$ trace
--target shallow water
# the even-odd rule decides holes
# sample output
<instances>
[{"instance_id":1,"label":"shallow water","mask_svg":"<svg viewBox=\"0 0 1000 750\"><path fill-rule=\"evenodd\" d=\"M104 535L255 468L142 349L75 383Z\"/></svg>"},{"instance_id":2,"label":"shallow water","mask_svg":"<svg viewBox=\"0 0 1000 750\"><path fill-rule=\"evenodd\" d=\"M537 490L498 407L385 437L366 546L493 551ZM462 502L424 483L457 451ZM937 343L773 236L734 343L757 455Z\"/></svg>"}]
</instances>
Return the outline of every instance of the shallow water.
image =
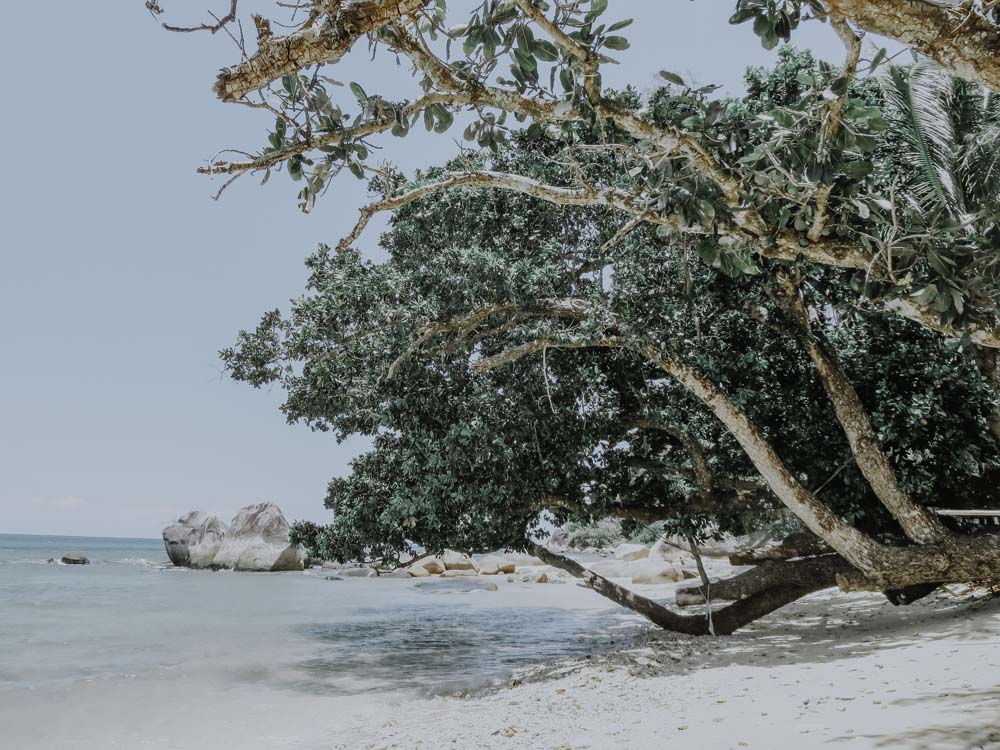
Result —
<instances>
[{"instance_id":1,"label":"shallow water","mask_svg":"<svg viewBox=\"0 0 1000 750\"><path fill-rule=\"evenodd\" d=\"M635 624L633 617L572 585L502 585L499 592L452 593L420 591L408 579L325 579L326 573L248 574L181 570L168 566L161 541L0 535L0 723L3 747L80 750L148 748L316 748L330 745L353 707L389 692L394 700L485 686L505 679L513 669L549 659L601 650L617 629ZM94 563L88 567L45 564L68 551L82 551Z\"/></svg>"}]
</instances>

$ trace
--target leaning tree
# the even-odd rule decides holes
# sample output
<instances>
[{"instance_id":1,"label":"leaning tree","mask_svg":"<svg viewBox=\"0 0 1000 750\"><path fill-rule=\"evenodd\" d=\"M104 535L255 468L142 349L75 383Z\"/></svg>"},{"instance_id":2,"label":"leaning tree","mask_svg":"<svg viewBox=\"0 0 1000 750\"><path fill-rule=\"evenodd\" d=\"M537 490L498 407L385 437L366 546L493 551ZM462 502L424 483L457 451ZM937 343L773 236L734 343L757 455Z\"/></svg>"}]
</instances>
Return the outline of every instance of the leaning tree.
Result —
<instances>
[{"instance_id":1,"label":"leaning tree","mask_svg":"<svg viewBox=\"0 0 1000 750\"><path fill-rule=\"evenodd\" d=\"M504 385L490 378L541 358L546 400L556 381L585 394L588 376L608 389L609 400L630 398L638 419L656 421L663 407L647 400L652 383L691 408L688 422L635 429L662 432L686 453L686 474L698 489L683 496L706 499L704 443L740 448L728 478L762 486L832 553L796 566L762 566L733 584L732 626L821 585L893 592L897 600L948 581L996 581L1000 576L998 537L948 527L927 507L939 499L907 485L905 462L875 418L883 388L867 400L845 362L848 352L869 361L877 340L897 358L945 356L909 346L915 329L894 335L851 326L852 317L888 312L948 336L978 355L979 374L951 360L946 378L995 380L997 206L994 156L980 141L997 127L1000 33L993 1L948 5L920 0L738 2L732 22L750 21L765 46L773 46L805 21L827 21L846 46L843 65L804 67L781 85L763 79L755 101L728 101L662 70L668 89L640 102L602 87L601 68L627 47L628 19L611 18L607 0L485 2L448 8L443 0L360 0L296 5L290 34L274 35L269 20L256 16L257 45L245 44L234 0L229 14L199 28L228 33L241 46L242 61L218 74L214 91L223 100L267 110L276 117L266 148L246 159L209 163L201 171L233 180L247 173L283 170L301 184L300 205L310 211L339 171L375 177L380 194L333 252L313 259L330 288L347 278L351 250L374 215L477 189L544 202L557 214L580 209L600 216L549 229L546 247L522 236L522 265L479 268L495 289L440 306L421 285L381 278L385 294L410 288L414 303L369 328L355 298L312 313L337 333L326 343L313 318L290 324L275 315L230 358L238 378L287 378L290 414L326 424L330 414L348 413L382 441L355 469L375 497L386 498L395 477L418 471L444 477L440 492L456 489L454 467L467 464L469 480L507 449L542 444L543 437L468 443L442 454L418 442L463 426L461 416L500 415L514 432L539 422L517 402L530 390L527 370ZM771 378L790 377L802 416L816 408L808 388L820 387L867 493L884 519L859 518L821 494L755 408L748 391L767 391L761 378L731 379L711 362L715 320L703 320L691 291L700 284L715 290L717 270L738 277L717 302L719 310L751 309L785 333ZM449 367L425 366L439 381L395 402L355 410L371 394L343 393L337 370L351 364L351 345L372 339L394 356L382 375L390 381L427 354L465 353L461 376ZM446 169L408 183L391 169L371 164L371 140L387 132L403 138L418 121L442 134L460 112L470 149ZM406 60L417 94L404 102L368 92L360 82L341 89L326 72L364 37L371 52ZM612 506L626 495L578 488L580 460L590 444L599 474L615 464L610 436L577 435L567 426L570 476L561 486L574 506ZM454 524L434 521L448 533L481 533L483 519L523 530L527 512L559 503L542 495L529 507L465 503L457 493ZM861 59L865 30L897 39L928 60L913 69L892 69L885 82L872 80L886 54ZM343 505L359 543L381 527L390 550L402 527L357 494ZM694 336L678 323L679 308L645 304L666 289L664 275L686 279ZM535 160L506 158L512 133L521 126L524 141L539 145ZM719 440L678 435L707 414L724 434ZM437 424L406 399L422 396L446 405ZM974 419L953 434L956 454L978 442ZM418 421L407 427L378 423L380 409L394 407ZM635 606L639 599L591 575L594 588ZM580 260L574 268L546 265L546 252ZM430 258L414 271L423 279L446 271ZM409 342L398 352L384 340L386 326ZM664 625L697 630L680 616L660 613ZM523 455L507 463L511 483L519 482ZM611 266L613 284L582 283ZM807 378L789 348L794 341L810 368ZM557 351L564 380L545 375ZM330 492L341 499L364 488L356 483ZM508 397L518 412L487 408ZM417 513L400 517L418 535ZM741 356L757 354L749 333ZM620 469L619 482L631 481L635 471ZM526 289L499 282L523 279Z\"/></svg>"}]
</instances>

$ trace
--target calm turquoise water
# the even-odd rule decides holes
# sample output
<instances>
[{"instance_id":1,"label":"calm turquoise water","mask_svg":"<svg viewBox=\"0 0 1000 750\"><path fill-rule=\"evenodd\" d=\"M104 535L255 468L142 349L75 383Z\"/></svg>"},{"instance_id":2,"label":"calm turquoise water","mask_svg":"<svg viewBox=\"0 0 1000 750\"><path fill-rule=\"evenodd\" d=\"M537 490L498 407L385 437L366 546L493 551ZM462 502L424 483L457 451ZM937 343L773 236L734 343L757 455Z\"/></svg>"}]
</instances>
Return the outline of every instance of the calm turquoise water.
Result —
<instances>
[{"instance_id":1,"label":"calm turquoise water","mask_svg":"<svg viewBox=\"0 0 1000 750\"><path fill-rule=\"evenodd\" d=\"M99 750L143 748L200 749L228 746L242 750L327 747L353 706L369 701L453 692L505 679L512 669L553 658L599 650L617 628L633 626L635 620L596 595L584 596L572 585L504 585L499 592L448 593L419 591L406 579L324 579L328 573L247 574L182 570L169 566L160 540L0 535L0 748ZM92 560L90 567L46 564L70 550L82 552Z\"/></svg>"}]
</instances>

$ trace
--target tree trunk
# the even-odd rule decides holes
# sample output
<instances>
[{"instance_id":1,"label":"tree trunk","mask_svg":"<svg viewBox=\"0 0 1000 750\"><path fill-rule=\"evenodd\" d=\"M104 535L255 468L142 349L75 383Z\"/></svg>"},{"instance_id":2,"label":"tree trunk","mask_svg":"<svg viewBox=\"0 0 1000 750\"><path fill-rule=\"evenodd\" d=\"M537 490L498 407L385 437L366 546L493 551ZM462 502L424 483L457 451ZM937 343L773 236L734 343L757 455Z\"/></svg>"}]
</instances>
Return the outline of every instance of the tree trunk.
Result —
<instances>
[{"instance_id":1,"label":"tree trunk","mask_svg":"<svg viewBox=\"0 0 1000 750\"><path fill-rule=\"evenodd\" d=\"M884 591L892 589L904 589L921 584L944 583L995 583L1000 580L1000 534L977 534L975 535L955 536L946 543L938 545L899 547L884 547L876 565L875 572L849 571L838 575L838 584L843 591Z\"/></svg>"},{"instance_id":2,"label":"tree trunk","mask_svg":"<svg viewBox=\"0 0 1000 750\"><path fill-rule=\"evenodd\" d=\"M837 586L836 574L856 571L847 561L834 553L822 556L787 562L769 561L736 576L711 583L710 594L713 600L739 601L773 588L806 588L813 591ZM677 589L676 604L683 607L705 604L704 588L700 584Z\"/></svg>"},{"instance_id":3,"label":"tree trunk","mask_svg":"<svg viewBox=\"0 0 1000 750\"><path fill-rule=\"evenodd\" d=\"M531 545L530 552L545 562L583 580L585 585L609 599L640 614L663 629L691 635L710 635L708 618L701 615L682 615L672 611L660 603L636 593L587 569L572 559L554 552L541 545ZM712 613L714 635L728 635L748 624L812 592L815 588L791 586L777 586L756 593Z\"/></svg>"},{"instance_id":4,"label":"tree trunk","mask_svg":"<svg viewBox=\"0 0 1000 750\"><path fill-rule=\"evenodd\" d=\"M791 319L791 325L796 328L834 409L836 417L846 436L857 465L879 500L899 524L908 538L919 544L933 544L945 541L950 535L940 519L923 506L917 503L900 488L894 469L879 442L865 407L842 367L836 355L821 332L813 330L809 313L796 282L789 276L784 276L784 284L776 292L779 302Z\"/></svg>"}]
</instances>

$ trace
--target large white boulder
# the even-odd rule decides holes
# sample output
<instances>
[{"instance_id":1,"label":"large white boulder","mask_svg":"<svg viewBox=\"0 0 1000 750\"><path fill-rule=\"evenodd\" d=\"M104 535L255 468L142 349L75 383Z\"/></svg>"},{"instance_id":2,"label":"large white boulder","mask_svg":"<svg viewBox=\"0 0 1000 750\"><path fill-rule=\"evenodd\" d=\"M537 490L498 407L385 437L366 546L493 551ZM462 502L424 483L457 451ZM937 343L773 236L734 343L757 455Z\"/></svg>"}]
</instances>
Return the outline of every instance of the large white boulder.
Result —
<instances>
[{"instance_id":1,"label":"large white boulder","mask_svg":"<svg viewBox=\"0 0 1000 750\"><path fill-rule=\"evenodd\" d=\"M446 569L444 562L440 558L434 557L426 557L420 559L406 570L414 577L424 577L420 572L413 572L419 568L429 575L438 575L444 573Z\"/></svg>"},{"instance_id":2,"label":"large white boulder","mask_svg":"<svg viewBox=\"0 0 1000 750\"><path fill-rule=\"evenodd\" d=\"M418 564L407 567L405 572L411 577L429 577L431 574L426 568Z\"/></svg>"},{"instance_id":3,"label":"large white boulder","mask_svg":"<svg viewBox=\"0 0 1000 750\"><path fill-rule=\"evenodd\" d=\"M684 580L684 571L677 565L669 564L664 561L648 560L642 560L631 564L635 567L632 571L631 582L636 585L661 585Z\"/></svg>"},{"instance_id":4,"label":"large white boulder","mask_svg":"<svg viewBox=\"0 0 1000 750\"><path fill-rule=\"evenodd\" d=\"M458 570L470 570L478 572L479 568L478 564L469 556L463 553L450 550L445 550L441 558L447 571Z\"/></svg>"},{"instance_id":5,"label":"large white boulder","mask_svg":"<svg viewBox=\"0 0 1000 750\"><path fill-rule=\"evenodd\" d=\"M474 569L461 568L459 569L448 569L441 575L445 578L466 577L474 577L479 575L478 571Z\"/></svg>"},{"instance_id":6,"label":"large white boulder","mask_svg":"<svg viewBox=\"0 0 1000 750\"><path fill-rule=\"evenodd\" d=\"M650 550L645 545L624 543L617 546L614 551L615 558L626 561L631 561L643 559L649 556Z\"/></svg>"},{"instance_id":7,"label":"large white boulder","mask_svg":"<svg viewBox=\"0 0 1000 750\"><path fill-rule=\"evenodd\" d=\"M662 539L660 539L652 545L649 551L649 558L655 560L662 560L677 564L685 564L691 560L691 555L684 549L680 549L676 546Z\"/></svg>"},{"instance_id":8,"label":"large white boulder","mask_svg":"<svg viewBox=\"0 0 1000 750\"><path fill-rule=\"evenodd\" d=\"M289 542L289 526L280 509L273 503L265 502L249 506L239 511L231 523L229 531L224 535L221 546L215 557L215 566L245 571L283 571L303 569L303 555L300 546Z\"/></svg>"},{"instance_id":9,"label":"large white boulder","mask_svg":"<svg viewBox=\"0 0 1000 750\"><path fill-rule=\"evenodd\" d=\"M178 518L178 522L163 529L162 535L168 557L175 566L201 568L215 568L215 557L228 530L226 524L218 517L202 511L192 511Z\"/></svg>"},{"instance_id":10,"label":"large white boulder","mask_svg":"<svg viewBox=\"0 0 1000 750\"><path fill-rule=\"evenodd\" d=\"M541 560L533 556L523 553L498 550L495 554L513 563L517 566L537 566L545 564Z\"/></svg>"},{"instance_id":11,"label":"large white boulder","mask_svg":"<svg viewBox=\"0 0 1000 750\"><path fill-rule=\"evenodd\" d=\"M663 560L643 559L629 561L616 559L598 561L585 564L588 569L606 578L617 579L626 579L634 584L649 585L670 583L683 580L683 572L680 566L669 563Z\"/></svg>"},{"instance_id":12,"label":"large white boulder","mask_svg":"<svg viewBox=\"0 0 1000 750\"><path fill-rule=\"evenodd\" d=\"M487 575L492 575L514 573L516 568L515 563L503 558L491 555L481 558L478 562L479 570L480 574Z\"/></svg>"}]
</instances>

